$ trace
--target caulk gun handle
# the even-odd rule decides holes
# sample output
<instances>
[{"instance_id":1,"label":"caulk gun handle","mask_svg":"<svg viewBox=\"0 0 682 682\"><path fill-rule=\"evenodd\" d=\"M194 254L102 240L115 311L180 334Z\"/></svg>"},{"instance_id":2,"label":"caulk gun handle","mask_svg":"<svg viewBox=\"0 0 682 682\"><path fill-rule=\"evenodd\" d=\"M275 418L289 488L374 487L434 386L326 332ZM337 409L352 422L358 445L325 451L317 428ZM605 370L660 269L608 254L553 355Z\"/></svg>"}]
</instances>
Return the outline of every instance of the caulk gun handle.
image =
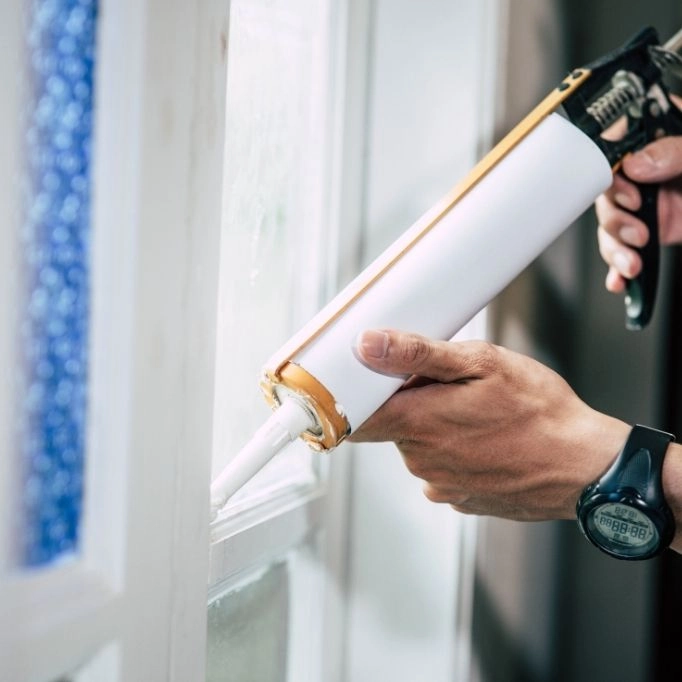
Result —
<instances>
[{"instance_id":1,"label":"caulk gun handle","mask_svg":"<svg viewBox=\"0 0 682 682\"><path fill-rule=\"evenodd\" d=\"M641 206L639 210L632 213L647 225L649 232L649 239L645 246L637 249L642 261L642 268L639 274L635 278L627 280L625 300L626 327L631 330L641 330L649 323L653 313L656 297L659 273L660 251L658 228L658 213L657 208L659 189L659 184L637 184L641 197Z\"/></svg>"}]
</instances>

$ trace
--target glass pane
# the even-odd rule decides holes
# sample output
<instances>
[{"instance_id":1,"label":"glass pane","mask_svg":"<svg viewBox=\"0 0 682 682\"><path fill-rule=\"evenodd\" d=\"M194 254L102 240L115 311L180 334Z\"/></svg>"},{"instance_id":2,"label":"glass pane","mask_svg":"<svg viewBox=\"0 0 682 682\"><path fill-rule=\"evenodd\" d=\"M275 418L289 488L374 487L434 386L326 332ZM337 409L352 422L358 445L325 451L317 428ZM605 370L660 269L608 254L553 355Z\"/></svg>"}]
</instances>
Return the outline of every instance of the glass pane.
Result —
<instances>
[{"instance_id":1,"label":"glass pane","mask_svg":"<svg viewBox=\"0 0 682 682\"><path fill-rule=\"evenodd\" d=\"M19 445L24 473L19 550L22 564L39 567L77 549L83 490L83 468L86 412L89 291L90 181L95 34L97 6L95 0L34 0L27 9L25 136L23 196L23 220L21 228L23 295L19 325L21 356L19 376Z\"/></svg>"},{"instance_id":2,"label":"glass pane","mask_svg":"<svg viewBox=\"0 0 682 682\"><path fill-rule=\"evenodd\" d=\"M286 564L281 563L270 567L246 584L225 594L211 603L208 611L207 682L286 682L289 608L289 582Z\"/></svg>"},{"instance_id":3,"label":"glass pane","mask_svg":"<svg viewBox=\"0 0 682 682\"><path fill-rule=\"evenodd\" d=\"M216 405L213 474L217 474L269 414L258 387L259 374L266 360L320 306L325 267L319 243L328 226L323 218L327 187L326 160L328 153L326 125L330 64L329 16L324 4L316 0L234 0L231 5L227 87L224 193L216 380ZM251 490L258 490L310 473L309 454L305 447L296 445L275 460Z\"/></svg>"}]
</instances>

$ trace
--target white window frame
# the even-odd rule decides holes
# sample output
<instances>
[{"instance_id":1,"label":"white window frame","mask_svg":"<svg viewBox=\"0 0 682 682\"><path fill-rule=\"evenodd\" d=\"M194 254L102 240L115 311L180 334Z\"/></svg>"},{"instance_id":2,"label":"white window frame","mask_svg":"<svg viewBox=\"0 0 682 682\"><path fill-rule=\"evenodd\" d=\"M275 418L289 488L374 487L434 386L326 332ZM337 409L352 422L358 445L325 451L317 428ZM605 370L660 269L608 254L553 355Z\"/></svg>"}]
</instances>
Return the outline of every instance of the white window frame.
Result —
<instances>
[{"instance_id":1,"label":"white window frame","mask_svg":"<svg viewBox=\"0 0 682 682\"><path fill-rule=\"evenodd\" d=\"M78 682L126 682L130 680L201 680L204 674L211 415L214 341L222 137L220 113L224 107L225 55L229 1L208 0L198 5L158 0L102 0L99 6L95 112L96 146L94 176L92 345L85 503L80 554L72 561L37 571L9 570L7 550L0 579L0 593L11 607L0 610L0 647L10 655L0 657L0 679L51 682L63 675L75 675ZM3 24L12 38L7 52L21 54L21 1L3 3ZM8 106L11 133L18 131L18 97ZM2 209L12 215L13 196L4 191ZM3 445L8 444L8 413L2 409ZM0 310L11 319L11 303L3 299ZM2 470L2 485L11 487L10 471ZM11 178L16 174L16 164L1 169ZM12 222L6 236L8 245L14 242ZM11 144L2 127L2 148ZM17 72L11 72L5 82L13 83Z\"/></svg>"},{"instance_id":2,"label":"white window frame","mask_svg":"<svg viewBox=\"0 0 682 682\"><path fill-rule=\"evenodd\" d=\"M343 454L333 454L327 458L315 458L316 479L270 488L267 495L255 495L220 514L211 527L209 569L208 573L209 603L257 577L260 570L277 561L286 561L288 565L290 606L289 639L287 646L287 680L342 682L344 594L343 577L345 567L348 460ZM327 227L325 238L330 246L327 262L322 256L312 271L327 274L317 282L320 305L337 284L337 239L339 226L340 182L343 146L345 71L348 0L330 2L331 20L329 42L334 72L329 74L325 150L322 156L323 191L320 220Z\"/></svg>"}]
</instances>

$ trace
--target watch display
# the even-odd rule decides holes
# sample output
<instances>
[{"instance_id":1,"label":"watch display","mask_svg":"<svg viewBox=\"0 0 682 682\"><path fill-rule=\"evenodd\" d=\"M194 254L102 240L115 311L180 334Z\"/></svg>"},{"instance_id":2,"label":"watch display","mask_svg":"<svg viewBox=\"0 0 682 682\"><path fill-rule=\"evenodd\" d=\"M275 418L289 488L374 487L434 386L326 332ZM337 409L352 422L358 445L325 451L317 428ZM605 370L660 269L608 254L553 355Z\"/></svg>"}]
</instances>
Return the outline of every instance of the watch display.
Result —
<instances>
[{"instance_id":1,"label":"watch display","mask_svg":"<svg viewBox=\"0 0 682 682\"><path fill-rule=\"evenodd\" d=\"M592 534L600 536L600 543L606 546L615 554L626 556L638 555L642 553L648 553L658 545L659 539L659 533L653 522L644 514L635 508L619 503L607 503L594 508L588 518L588 525Z\"/></svg>"}]
</instances>

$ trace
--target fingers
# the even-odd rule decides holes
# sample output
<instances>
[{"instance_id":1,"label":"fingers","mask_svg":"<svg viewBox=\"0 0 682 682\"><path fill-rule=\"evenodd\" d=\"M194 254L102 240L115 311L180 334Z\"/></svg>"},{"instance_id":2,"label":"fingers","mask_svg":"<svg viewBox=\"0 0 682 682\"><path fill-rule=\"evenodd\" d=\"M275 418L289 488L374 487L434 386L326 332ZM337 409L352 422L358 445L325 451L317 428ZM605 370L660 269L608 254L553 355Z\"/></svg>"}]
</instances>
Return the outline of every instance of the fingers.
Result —
<instances>
[{"instance_id":1,"label":"fingers","mask_svg":"<svg viewBox=\"0 0 682 682\"><path fill-rule=\"evenodd\" d=\"M598 237L600 253L610 268L606 278L606 289L617 293L623 291L626 280L638 275L641 269L641 259L635 249L644 246L649 239L648 226L629 212L639 210L641 203L639 191L634 183L660 183L658 210L659 238L662 244L682 242L682 231L679 227L680 221L676 218L682 211L682 183L682 136L673 136L659 139L637 152L623 159L622 174L616 174L611 188L596 200L596 210L599 223Z\"/></svg>"},{"instance_id":2,"label":"fingers","mask_svg":"<svg viewBox=\"0 0 682 682\"><path fill-rule=\"evenodd\" d=\"M368 442L372 443L393 441L397 443L410 440L409 426L407 425L405 416L410 414L407 404L403 404L406 395L399 392L394 395L368 418L365 422L354 429L348 440L352 442Z\"/></svg>"},{"instance_id":3,"label":"fingers","mask_svg":"<svg viewBox=\"0 0 682 682\"><path fill-rule=\"evenodd\" d=\"M652 142L641 150L623 159L623 172L631 179L638 182L654 183L663 182L670 180L682 174L682 136L668 136Z\"/></svg>"},{"instance_id":4,"label":"fingers","mask_svg":"<svg viewBox=\"0 0 682 682\"><path fill-rule=\"evenodd\" d=\"M494 367L495 346L484 342L470 342L454 343L432 340L416 334L389 330L369 330L360 334L356 342L355 351L358 358L371 369L386 374L417 375L443 383L479 378L488 374Z\"/></svg>"},{"instance_id":5,"label":"fingers","mask_svg":"<svg viewBox=\"0 0 682 682\"><path fill-rule=\"evenodd\" d=\"M416 435L415 425L423 421L417 416L424 402L433 401L437 404L442 404L442 389L464 389L464 382L482 378L494 372L499 364L499 348L485 342L462 342L454 343L432 340L416 334L389 330L368 330L359 335L354 350L358 359L372 370L389 375L411 375L411 379L406 383L405 390L399 391L354 432L350 439L357 442L380 442L389 440L398 443L404 443L425 437ZM414 403L414 390L409 389L416 389L423 399L419 406Z\"/></svg>"},{"instance_id":6,"label":"fingers","mask_svg":"<svg viewBox=\"0 0 682 682\"><path fill-rule=\"evenodd\" d=\"M641 247L647 243L649 237L647 226L630 212L640 209L641 199L638 189L620 175L616 175L610 189L596 200L595 205L599 225L614 238L630 246Z\"/></svg>"},{"instance_id":7,"label":"fingers","mask_svg":"<svg viewBox=\"0 0 682 682\"><path fill-rule=\"evenodd\" d=\"M623 291L619 283L621 279L630 279L637 276L641 270L642 264L641 258L637 252L627 246L619 239L615 237L601 225L598 230L599 253L614 273L607 276L607 290L616 292Z\"/></svg>"},{"instance_id":8,"label":"fingers","mask_svg":"<svg viewBox=\"0 0 682 682\"><path fill-rule=\"evenodd\" d=\"M621 174L614 174L613 182L610 188L605 192L604 196L609 199L608 203L601 202L601 206L597 205L597 214L601 222L610 214L610 207L619 207L628 211L635 211L639 209L641 205L641 198L638 188ZM604 209L608 209L606 215L604 215Z\"/></svg>"},{"instance_id":9,"label":"fingers","mask_svg":"<svg viewBox=\"0 0 682 682\"><path fill-rule=\"evenodd\" d=\"M605 286L608 292L617 294L621 293L625 290L626 284L626 280L614 267L610 267L605 280Z\"/></svg>"},{"instance_id":10,"label":"fingers","mask_svg":"<svg viewBox=\"0 0 682 682\"><path fill-rule=\"evenodd\" d=\"M630 246L641 248L648 242L649 234L647 226L640 220L618 206L606 195L601 195L595 203L600 228L620 242Z\"/></svg>"},{"instance_id":11,"label":"fingers","mask_svg":"<svg viewBox=\"0 0 682 682\"><path fill-rule=\"evenodd\" d=\"M638 209L641 202L637 188L621 176L616 174L612 187L604 194L598 198L595 205L597 216L599 220L598 239L600 253L605 262L610 266L606 281L607 290L617 294L625 289L625 280L638 276L642 265L640 256L632 247L640 248L646 244L649 238L648 227L628 211Z\"/></svg>"}]
</instances>

